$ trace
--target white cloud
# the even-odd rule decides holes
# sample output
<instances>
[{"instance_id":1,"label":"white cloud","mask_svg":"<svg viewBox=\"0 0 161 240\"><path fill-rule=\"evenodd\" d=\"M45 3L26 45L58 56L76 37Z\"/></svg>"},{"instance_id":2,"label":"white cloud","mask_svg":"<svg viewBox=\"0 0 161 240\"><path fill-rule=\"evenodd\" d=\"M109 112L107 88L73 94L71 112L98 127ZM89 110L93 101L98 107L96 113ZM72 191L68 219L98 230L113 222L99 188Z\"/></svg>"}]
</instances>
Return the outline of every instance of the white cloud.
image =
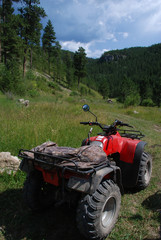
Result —
<instances>
[{"instance_id":1,"label":"white cloud","mask_svg":"<svg viewBox=\"0 0 161 240\"><path fill-rule=\"evenodd\" d=\"M63 49L69 50L73 52L77 51L79 47L82 47L86 50L88 50L90 45L92 44L88 43L85 43L77 42L73 40L71 41L61 41L60 43Z\"/></svg>"},{"instance_id":2,"label":"white cloud","mask_svg":"<svg viewBox=\"0 0 161 240\"><path fill-rule=\"evenodd\" d=\"M115 38L114 37L113 42L117 42L119 41Z\"/></svg>"},{"instance_id":3,"label":"white cloud","mask_svg":"<svg viewBox=\"0 0 161 240\"><path fill-rule=\"evenodd\" d=\"M119 36L120 35L125 39L129 37L129 33L127 32L119 32Z\"/></svg>"},{"instance_id":4,"label":"white cloud","mask_svg":"<svg viewBox=\"0 0 161 240\"><path fill-rule=\"evenodd\" d=\"M126 38L130 35L126 32L124 32L123 35L124 38Z\"/></svg>"},{"instance_id":5,"label":"white cloud","mask_svg":"<svg viewBox=\"0 0 161 240\"><path fill-rule=\"evenodd\" d=\"M96 45L96 43L92 41L93 42L86 43L76 42L73 40L71 41L61 41L60 43L62 47L62 49L68 50L73 52L77 51L79 47L83 47L84 48L87 55L87 57L95 58L99 58L105 51L109 51L109 49L103 49L99 50L97 49L93 51L91 48L95 43Z\"/></svg>"},{"instance_id":6,"label":"white cloud","mask_svg":"<svg viewBox=\"0 0 161 240\"><path fill-rule=\"evenodd\" d=\"M73 24L69 24L65 30L69 33L68 37L68 41L62 40L61 43L63 49L66 49L74 52L77 51L80 46L85 49L88 57L99 57L105 51L107 51L106 46L109 46L111 42L119 44L120 40L126 39L130 40L130 37L138 35L144 32L148 32L152 30L160 31L161 27L161 13L160 11L161 7L160 0L130 0L130 4L128 0L87 0L89 1L82 0L80 1L76 0L71 1L75 10L72 12ZM70 16L71 6L69 4L66 10L66 14ZM102 43L102 46L100 48L96 48L97 43ZM103 47L103 43L107 45ZM76 39L75 36L80 36ZM122 30L124 31L118 31L118 29ZM91 49L97 49L93 51ZM142 21L142 25L140 24ZM139 33L135 32L138 31Z\"/></svg>"},{"instance_id":7,"label":"white cloud","mask_svg":"<svg viewBox=\"0 0 161 240\"><path fill-rule=\"evenodd\" d=\"M98 18L99 22L100 25L105 26L106 24L106 31L110 32L108 31L116 26L126 21L129 26L130 24L131 23L136 23L138 27L138 22L140 21L144 21L147 26L145 29L147 31L152 31L153 29L156 31L161 31L160 25L161 21L161 0L128 0L90 0L89 3L94 6L97 11L99 14ZM100 24L100 23L104 23L105 24ZM144 31L144 29L141 30ZM124 37L126 37L125 34Z\"/></svg>"},{"instance_id":8,"label":"white cloud","mask_svg":"<svg viewBox=\"0 0 161 240\"><path fill-rule=\"evenodd\" d=\"M156 13L153 15L148 16L143 22L142 20L142 25L144 29L144 31L148 33L149 31L149 33L152 32L150 33L160 32L161 34L161 12L158 11L158 13Z\"/></svg>"},{"instance_id":9,"label":"white cloud","mask_svg":"<svg viewBox=\"0 0 161 240\"><path fill-rule=\"evenodd\" d=\"M139 30L143 26L142 30L147 32L153 29L156 31L160 31L161 13L161 0L105 0L70 0L66 1L62 0L41 0L41 4L42 3L46 5L49 16L50 14L49 18L53 18L53 22L56 26L56 35L63 41L69 40L70 42L73 38L77 42L88 42L94 40L111 40L115 42L116 38L114 35L118 34L118 28L124 32L129 32L128 29L135 29L135 31ZM126 38L128 37L125 33L122 37ZM50 6L46 4L49 2ZM55 13L57 13L55 20ZM122 28L123 23L125 27ZM146 26L144 26L144 21Z\"/></svg>"},{"instance_id":10,"label":"white cloud","mask_svg":"<svg viewBox=\"0 0 161 240\"><path fill-rule=\"evenodd\" d=\"M153 10L156 11L161 8L161 4L160 0L129 0L109 0L103 1L99 0L90 0L90 3L94 5L96 8L101 10L101 14L106 20L108 19L112 19L115 21L117 21L124 18L125 19L131 20L141 14L153 11Z\"/></svg>"},{"instance_id":11,"label":"white cloud","mask_svg":"<svg viewBox=\"0 0 161 240\"><path fill-rule=\"evenodd\" d=\"M159 42L160 40L158 36L161 32L161 0L88 0L40 0L41 4L43 3L43 7L47 9L46 11L53 24L57 39L61 42L62 48L75 52L81 46L85 49L88 57L99 57L107 48L114 49L123 48L132 46L145 45L153 42L152 44Z\"/></svg>"},{"instance_id":12,"label":"white cloud","mask_svg":"<svg viewBox=\"0 0 161 240\"><path fill-rule=\"evenodd\" d=\"M99 24L99 25L103 26L104 24L100 19Z\"/></svg>"}]
</instances>

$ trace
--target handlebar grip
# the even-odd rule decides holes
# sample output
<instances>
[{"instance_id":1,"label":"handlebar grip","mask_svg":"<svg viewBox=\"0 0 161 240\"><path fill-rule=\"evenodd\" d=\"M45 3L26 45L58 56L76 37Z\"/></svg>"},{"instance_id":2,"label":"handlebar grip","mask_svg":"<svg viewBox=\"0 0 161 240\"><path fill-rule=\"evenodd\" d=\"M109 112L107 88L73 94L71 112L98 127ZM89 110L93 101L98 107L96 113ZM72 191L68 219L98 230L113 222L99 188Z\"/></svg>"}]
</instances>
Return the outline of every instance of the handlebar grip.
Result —
<instances>
[{"instance_id":1,"label":"handlebar grip","mask_svg":"<svg viewBox=\"0 0 161 240\"><path fill-rule=\"evenodd\" d=\"M132 128L134 127L130 125L122 122L122 123L118 125L122 126L126 126Z\"/></svg>"},{"instance_id":2,"label":"handlebar grip","mask_svg":"<svg viewBox=\"0 0 161 240\"><path fill-rule=\"evenodd\" d=\"M114 126L125 126L133 128L134 127L130 125L121 121L116 119L113 125Z\"/></svg>"},{"instance_id":3,"label":"handlebar grip","mask_svg":"<svg viewBox=\"0 0 161 240\"><path fill-rule=\"evenodd\" d=\"M80 124L88 125L90 123L88 122L80 122Z\"/></svg>"},{"instance_id":4,"label":"handlebar grip","mask_svg":"<svg viewBox=\"0 0 161 240\"><path fill-rule=\"evenodd\" d=\"M134 127L128 124L125 124L123 125L131 128L132 128Z\"/></svg>"}]
</instances>

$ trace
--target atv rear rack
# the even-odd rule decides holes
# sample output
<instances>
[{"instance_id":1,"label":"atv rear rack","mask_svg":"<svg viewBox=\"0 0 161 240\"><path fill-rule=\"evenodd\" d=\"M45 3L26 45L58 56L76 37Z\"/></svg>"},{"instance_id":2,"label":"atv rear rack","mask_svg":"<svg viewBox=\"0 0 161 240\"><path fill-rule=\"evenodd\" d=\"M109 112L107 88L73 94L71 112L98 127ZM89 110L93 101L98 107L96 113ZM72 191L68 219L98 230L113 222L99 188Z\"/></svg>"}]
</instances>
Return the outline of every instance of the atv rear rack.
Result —
<instances>
[{"instance_id":1,"label":"atv rear rack","mask_svg":"<svg viewBox=\"0 0 161 240\"><path fill-rule=\"evenodd\" d=\"M35 166L39 166L40 168L45 169L49 170L49 171L54 169L62 169L63 172L67 170L71 172L76 172L82 174L91 174L105 167L109 166L109 162L108 160L101 163L96 166L91 167L87 168L81 168L78 166L78 162L76 162L73 160L48 154L34 151L22 149L20 149L18 156L23 159L28 161L32 162L32 167L35 168ZM74 166L61 165L59 164L65 161L67 163L72 163L73 165ZM40 159L40 156L45 158L48 159L52 159L53 162L48 162L42 159ZM24 153L31 153L35 155L32 157L31 157Z\"/></svg>"},{"instance_id":2,"label":"atv rear rack","mask_svg":"<svg viewBox=\"0 0 161 240\"><path fill-rule=\"evenodd\" d=\"M146 136L144 135L139 131L133 130L129 130L117 129L121 136L121 137L125 137L133 139L136 139L140 140L142 138Z\"/></svg>"}]
</instances>

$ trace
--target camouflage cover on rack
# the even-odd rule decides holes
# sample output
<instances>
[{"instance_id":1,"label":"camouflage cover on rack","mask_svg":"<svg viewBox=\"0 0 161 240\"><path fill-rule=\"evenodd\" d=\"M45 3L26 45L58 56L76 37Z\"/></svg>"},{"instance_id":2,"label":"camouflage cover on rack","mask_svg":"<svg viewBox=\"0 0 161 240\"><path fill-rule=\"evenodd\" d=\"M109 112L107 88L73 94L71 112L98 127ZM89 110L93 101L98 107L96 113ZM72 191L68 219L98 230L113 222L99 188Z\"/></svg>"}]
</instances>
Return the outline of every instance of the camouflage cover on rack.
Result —
<instances>
[{"instance_id":1,"label":"camouflage cover on rack","mask_svg":"<svg viewBox=\"0 0 161 240\"><path fill-rule=\"evenodd\" d=\"M24 152L24 154L31 158L36 159L34 158L45 161L47 163L53 163L54 165L61 166L66 166L73 167L77 166L79 168L89 169L104 163L107 163L108 161L107 157L105 153L101 147L94 145L83 146L79 148L62 147L58 147L56 143L48 141L32 149L33 153L28 152ZM38 163L42 167L46 169L50 167L42 163ZM43 155L43 154L47 154L48 155Z\"/></svg>"}]
</instances>

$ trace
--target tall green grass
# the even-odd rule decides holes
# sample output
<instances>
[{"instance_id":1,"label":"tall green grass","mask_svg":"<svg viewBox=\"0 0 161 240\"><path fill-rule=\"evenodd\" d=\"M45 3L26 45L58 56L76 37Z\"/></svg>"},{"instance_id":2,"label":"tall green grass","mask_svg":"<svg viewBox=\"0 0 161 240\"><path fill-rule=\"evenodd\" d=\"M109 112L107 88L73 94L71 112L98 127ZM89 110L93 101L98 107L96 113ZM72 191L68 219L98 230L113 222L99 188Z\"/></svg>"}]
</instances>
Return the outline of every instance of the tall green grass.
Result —
<instances>
[{"instance_id":1,"label":"tall green grass","mask_svg":"<svg viewBox=\"0 0 161 240\"><path fill-rule=\"evenodd\" d=\"M144 140L148 142L146 150L152 154L153 160L153 170L152 179L149 187L143 191L136 193L126 192L122 199L122 205L119 219L114 229L108 238L110 240L121 240L125 239L132 240L155 240L160 239L160 220L161 198L161 173L160 166L161 144L161 108L130 107L125 109L122 105L116 103L112 104L108 104L99 99L88 99L87 101L90 105L91 110L98 116L98 121L107 124L111 124L115 119L119 119L133 125L134 129L142 131L146 136ZM19 148L30 149L48 140L54 141L60 146L64 146L79 147L83 139L86 138L90 127L80 125L79 121L93 121L95 117L82 111L82 103L79 97L73 97L66 99L62 97L57 98L50 96L35 99L30 101L30 106L26 108L18 104L16 100L12 101L7 99L2 95L0 95L0 151L8 151L17 156ZM23 173L19 172L14 176L9 176L5 174L0 175L0 240L29 240L67 239L74 240L77 233L77 240L83 240L75 228L74 216L74 210L68 210L63 208L53 209L48 212L42 213L39 215L33 215L27 210L23 204L21 197L21 191L25 177ZM100 132L100 128L94 127L93 134ZM137 115L134 111L138 111Z\"/></svg>"}]
</instances>

